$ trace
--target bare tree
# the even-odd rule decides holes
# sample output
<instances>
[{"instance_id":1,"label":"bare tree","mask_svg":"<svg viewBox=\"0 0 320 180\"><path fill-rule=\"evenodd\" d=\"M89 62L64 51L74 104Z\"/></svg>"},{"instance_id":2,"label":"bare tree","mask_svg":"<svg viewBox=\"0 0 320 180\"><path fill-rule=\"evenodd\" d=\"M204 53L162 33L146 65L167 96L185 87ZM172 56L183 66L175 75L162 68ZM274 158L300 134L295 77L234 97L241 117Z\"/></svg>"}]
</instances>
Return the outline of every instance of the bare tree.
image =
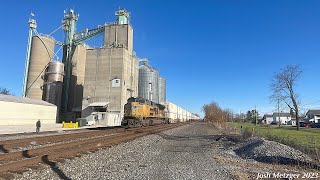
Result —
<instances>
[{"instance_id":1,"label":"bare tree","mask_svg":"<svg viewBox=\"0 0 320 180\"><path fill-rule=\"evenodd\" d=\"M299 97L297 93L295 91L296 84L298 80L302 73L302 70L301 70L299 65L288 65L284 68L279 71L281 72L275 74L272 80L271 87L271 88L273 92L272 96L270 97L272 101L280 101L284 103L289 107L290 111L294 112L296 120L297 130L299 130L299 110L300 106Z\"/></svg>"},{"instance_id":2,"label":"bare tree","mask_svg":"<svg viewBox=\"0 0 320 180\"><path fill-rule=\"evenodd\" d=\"M234 114L232 110L233 109L227 108L223 110L223 114L224 113L226 117L226 121L231 122L233 121L233 114Z\"/></svg>"},{"instance_id":3,"label":"bare tree","mask_svg":"<svg viewBox=\"0 0 320 180\"><path fill-rule=\"evenodd\" d=\"M5 88L1 88L0 86L0 94L9 95L11 95L12 94L10 90Z\"/></svg>"},{"instance_id":4,"label":"bare tree","mask_svg":"<svg viewBox=\"0 0 320 180\"><path fill-rule=\"evenodd\" d=\"M210 102L212 103L203 105L202 109L205 114L205 119L211 124L215 125L216 127L220 127L225 125L225 122L230 121L232 117L232 113L231 109L223 109L215 102Z\"/></svg>"}]
</instances>

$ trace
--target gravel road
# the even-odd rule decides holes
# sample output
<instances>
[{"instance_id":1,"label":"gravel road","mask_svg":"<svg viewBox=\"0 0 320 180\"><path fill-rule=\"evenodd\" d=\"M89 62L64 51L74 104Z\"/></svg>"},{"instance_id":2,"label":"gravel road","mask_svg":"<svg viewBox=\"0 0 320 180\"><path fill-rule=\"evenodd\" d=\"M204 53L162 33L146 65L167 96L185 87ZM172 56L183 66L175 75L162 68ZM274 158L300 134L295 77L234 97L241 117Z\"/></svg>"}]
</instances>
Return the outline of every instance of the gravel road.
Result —
<instances>
[{"instance_id":1,"label":"gravel road","mask_svg":"<svg viewBox=\"0 0 320 180\"><path fill-rule=\"evenodd\" d=\"M233 176L224 168L215 161L213 157L215 152L211 145L215 139L210 134L212 128L205 123L201 122L191 124L166 131L156 135L150 135L106 149L100 150L94 153L87 154L71 159L69 159L62 163L48 163L48 165L43 165L37 170L33 169L21 174L15 175L15 179L22 179L26 180L31 179L220 179L233 179Z\"/></svg>"}]
</instances>

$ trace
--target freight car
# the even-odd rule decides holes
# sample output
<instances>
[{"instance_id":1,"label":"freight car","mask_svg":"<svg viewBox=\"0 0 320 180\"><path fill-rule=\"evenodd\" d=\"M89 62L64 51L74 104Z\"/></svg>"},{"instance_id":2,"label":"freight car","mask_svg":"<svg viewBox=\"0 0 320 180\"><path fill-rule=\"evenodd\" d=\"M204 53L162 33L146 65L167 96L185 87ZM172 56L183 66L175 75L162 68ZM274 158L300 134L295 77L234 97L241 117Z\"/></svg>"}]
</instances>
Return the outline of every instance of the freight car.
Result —
<instances>
[{"instance_id":1,"label":"freight car","mask_svg":"<svg viewBox=\"0 0 320 180\"><path fill-rule=\"evenodd\" d=\"M132 97L128 99L128 101L124 106L124 117L123 117L121 125L124 127L135 127L148 126L154 124L165 124L169 123L169 119L165 117L165 106L160 104L155 103L151 101L147 100L143 98L138 98Z\"/></svg>"}]
</instances>

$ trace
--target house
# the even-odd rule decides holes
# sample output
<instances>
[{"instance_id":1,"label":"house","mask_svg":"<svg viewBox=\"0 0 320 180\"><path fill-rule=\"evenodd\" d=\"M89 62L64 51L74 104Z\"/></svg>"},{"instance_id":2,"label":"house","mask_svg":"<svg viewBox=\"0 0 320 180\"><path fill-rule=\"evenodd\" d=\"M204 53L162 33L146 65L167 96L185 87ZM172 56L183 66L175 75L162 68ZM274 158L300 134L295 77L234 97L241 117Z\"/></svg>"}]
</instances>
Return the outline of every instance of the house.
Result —
<instances>
[{"instance_id":1,"label":"house","mask_svg":"<svg viewBox=\"0 0 320 180\"><path fill-rule=\"evenodd\" d=\"M309 122L317 123L320 122L320 110L308 110L308 113L307 111L306 116Z\"/></svg>"},{"instance_id":2,"label":"house","mask_svg":"<svg viewBox=\"0 0 320 180\"><path fill-rule=\"evenodd\" d=\"M296 118L294 117L292 117L291 120L288 121L287 124L288 125L296 126ZM303 122L303 120L299 119L299 122Z\"/></svg>"},{"instance_id":3,"label":"house","mask_svg":"<svg viewBox=\"0 0 320 180\"><path fill-rule=\"evenodd\" d=\"M279 123L279 119L280 119L280 123L283 124L288 124L288 122L291 122L291 117L290 113L286 113L283 112L279 113L273 113L273 123Z\"/></svg>"},{"instance_id":4,"label":"house","mask_svg":"<svg viewBox=\"0 0 320 180\"><path fill-rule=\"evenodd\" d=\"M266 124L271 124L273 121L273 115L271 114L265 114L262 119L262 122Z\"/></svg>"}]
</instances>

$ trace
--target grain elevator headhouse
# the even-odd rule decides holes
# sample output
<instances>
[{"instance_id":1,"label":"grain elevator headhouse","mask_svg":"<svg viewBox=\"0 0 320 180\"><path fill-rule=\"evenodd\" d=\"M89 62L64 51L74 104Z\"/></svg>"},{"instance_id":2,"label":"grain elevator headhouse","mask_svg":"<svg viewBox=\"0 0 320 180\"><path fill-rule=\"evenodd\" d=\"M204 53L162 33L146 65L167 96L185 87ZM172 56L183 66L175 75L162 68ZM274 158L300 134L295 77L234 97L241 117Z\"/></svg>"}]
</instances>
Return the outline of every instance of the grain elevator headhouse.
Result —
<instances>
[{"instance_id":1,"label":"grain elevator headhouse","mask_svg":"<svg viewBox=\"0 0 320 180\"><path fill-rule=\"evenodd\" d=\"M131 25L129 21L129 13L125 10L119 10L114 14L118 17L117 18L114 24L107 25L105 28L104 41L104 45L110 47L122 47L126 49L131 55L133 51L133 30Z\"/></svg>"},{"instance_id":2,"label":"grain elevator headhouse","mask_svg":"<svg viewBox=\"0 0 320 180\"><path fill-rule=\"evenodd\" d=\"M126 10L120 10L115 13L116 17L116 21L113 23L105 25L104 34L104 46L100 48L92 48L87 49L86 58L86 64L85 75L82 117L86 117L91 113L90 104L98 102L103 103L108 103L108 108L106 111L123 115L124 108L123 108L126 103L128 98L132 97L137 97L138 93L138 81L139 67L138 60L133 51L133 29L129 20L130 19L129 14Z\"/></svg>"}]
</instances>

